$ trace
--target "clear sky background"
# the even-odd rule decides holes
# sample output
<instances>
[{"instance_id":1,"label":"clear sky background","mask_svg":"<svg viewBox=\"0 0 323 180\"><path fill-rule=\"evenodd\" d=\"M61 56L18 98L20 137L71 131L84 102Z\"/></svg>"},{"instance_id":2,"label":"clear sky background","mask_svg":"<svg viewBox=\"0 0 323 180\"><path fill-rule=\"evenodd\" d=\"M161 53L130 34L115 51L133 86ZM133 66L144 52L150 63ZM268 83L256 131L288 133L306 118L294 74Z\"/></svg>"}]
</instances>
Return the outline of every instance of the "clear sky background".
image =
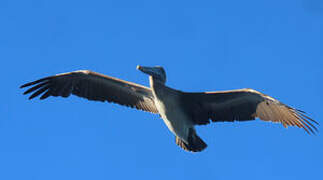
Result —
<instances>
[{"instance_id":1,"label":"clear sky background","mask_svg":"<svg viewBox=\"0 0 323 180\"><path fill-rule=\"evenodd\" d=\"M72 96L67 99L51 97L44 101L36 99L29 101L19 88L23 83L54 74L81 69L88 69L148 86L148 77L135 69L137 65L162 65L166 69L168 86L185 91L208 91L244 88L252 88L274 97L289 105L303 110L323 125L323 85L323 0L276 0L268 1L250 0L204 1L136 0L100 1L80 1L0 0L0 63L1 67L0 140L0 179L10 180L105 179L210 179L214 180L221 179L323 179L323 137L321 132L314 136L307 135L302 129L292 127L285 129L282 125L258 121L239 123L214 123L208 126L197 127L198 133L208 143L208 147L204 152L194 154L185 152L175 144L175 139L158 116L113 104L89 101Z\"/></svg>"}]
</instances>

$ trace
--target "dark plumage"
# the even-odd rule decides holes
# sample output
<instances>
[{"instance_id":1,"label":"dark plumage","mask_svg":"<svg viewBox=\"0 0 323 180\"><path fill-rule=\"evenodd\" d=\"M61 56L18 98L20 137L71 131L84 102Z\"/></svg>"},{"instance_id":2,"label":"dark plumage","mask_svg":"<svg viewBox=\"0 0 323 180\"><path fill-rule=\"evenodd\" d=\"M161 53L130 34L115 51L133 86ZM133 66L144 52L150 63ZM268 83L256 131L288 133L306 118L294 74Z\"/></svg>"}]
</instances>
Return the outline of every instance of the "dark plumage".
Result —
<instances>
[{"instance_id":1,"label":"dark plumage","mask_svg":"<svg viewBox=\"0 0 323 180\"><path fill-rule=\"evenodd\" d=\"M41 94L40 99L45 99L51 96L56 96L67 97L73 94L80 97L85 98L89 100L100 101L106 101L116 103L127 106L154 113L158 113L158 111L155 107L151 90L147 87L115 78L107 76L94 72L87 70L81 70L79 71L69 72L55 75L44 78L22 85L21 88L33 86L23 93L26 94L33 92L33 94L28 99L32 99Z\"/></svg>"}]
</instances>

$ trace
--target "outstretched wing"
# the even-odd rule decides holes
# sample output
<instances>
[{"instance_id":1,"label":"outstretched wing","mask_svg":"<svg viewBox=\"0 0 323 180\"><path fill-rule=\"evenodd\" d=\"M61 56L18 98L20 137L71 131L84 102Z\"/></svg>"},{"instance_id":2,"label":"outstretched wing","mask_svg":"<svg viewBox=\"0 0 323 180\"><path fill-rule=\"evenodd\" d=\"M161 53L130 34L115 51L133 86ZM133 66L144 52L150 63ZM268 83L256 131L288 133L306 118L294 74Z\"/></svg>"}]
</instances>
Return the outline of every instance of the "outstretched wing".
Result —
<instances>
[{"instance_id":1,"label":"outstretched wing","mask_svg":"<svg viewBox=\"0 0 323 180\"><path fill-rule=\"evenodd\" d=\"M304 113L304 112L288 106L271 97L252 89L239 89L237 90L197 93L183 93L183 101L188 113L192 114L195 124L208 124L210 119L214 122L222 122L227 121L231 122L236 121L240 121L253 120L257 117L264 121L281 122L285 127L290 126L296 126L302 128L309 133L314 133L318 129L311 123L319 124ZM186 101L192 102L190 104Z\"/></svg>"},{"instance_id":2,"label":"outstretched wing","mask_svg":"<svg viewBox=\"0 0 323 180\"><path fill-rule=\"evenodd\" d=\"M150 112L155 113L159 113L155 106L151 89L147 87L108 76L87 70L80 70L77 71L59 74L52 76L47 77L22 85L21 88L32 86L23 94L34 93L28 98L31 99L41 94L40 99L45 99L51 96L56 96L67 97L73 94L77 96L85 98L89 100L100 101L105 101L112 102Z\"/></svg>"}]
</instances>

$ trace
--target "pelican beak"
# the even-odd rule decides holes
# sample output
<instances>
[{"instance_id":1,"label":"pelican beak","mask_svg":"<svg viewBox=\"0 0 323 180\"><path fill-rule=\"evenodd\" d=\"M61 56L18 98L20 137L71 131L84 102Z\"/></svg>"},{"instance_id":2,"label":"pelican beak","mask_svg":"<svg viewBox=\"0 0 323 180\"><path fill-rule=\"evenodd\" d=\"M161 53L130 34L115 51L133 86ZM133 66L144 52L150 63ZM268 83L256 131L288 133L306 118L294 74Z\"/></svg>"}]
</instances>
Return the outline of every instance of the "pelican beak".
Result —
<instances>
[{"instance_id":1,"label":"pelican beak","mask_svg":"<svg viewBox=\"0 0 323 180\"><path fill-rule=\"evenodd\" d=\"M153 76L156 72L155 73L155 68L153 67L149 67L137 65L137 69L146 74Z\"/></svg>"},{"instance_id":2,"label":"pelican beak","mask_svg":"<svg viewBox=\"0 0 323 180\"><path fill-rule=\"evenodd\" d=\"M142 68L142 66L138 65L137 65L136 69L141 70Z\"/></svg>"}]
</instances>

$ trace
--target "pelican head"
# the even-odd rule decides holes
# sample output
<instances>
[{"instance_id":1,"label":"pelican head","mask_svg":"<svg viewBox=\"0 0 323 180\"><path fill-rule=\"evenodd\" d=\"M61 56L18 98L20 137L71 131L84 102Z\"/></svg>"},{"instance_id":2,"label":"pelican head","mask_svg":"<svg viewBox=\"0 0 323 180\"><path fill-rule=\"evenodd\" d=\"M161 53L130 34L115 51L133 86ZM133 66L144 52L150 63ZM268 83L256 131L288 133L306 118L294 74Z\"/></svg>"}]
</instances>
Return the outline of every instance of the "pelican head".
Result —
<instances>
[{"instance_id":1,"label":"pelican head","mask_svg":"<svg viewBox=\"0 0 323 180\"><path fill-rule=\"evenodd\" d=\"M164 68L160 66L156 66L152 67L142 66L138 65L137 68L139 70L146 74L147 74L153 77L154 80L157 80L163 83L163 85L166 81L166 74Z\"/></svg>"}]
</instances>

